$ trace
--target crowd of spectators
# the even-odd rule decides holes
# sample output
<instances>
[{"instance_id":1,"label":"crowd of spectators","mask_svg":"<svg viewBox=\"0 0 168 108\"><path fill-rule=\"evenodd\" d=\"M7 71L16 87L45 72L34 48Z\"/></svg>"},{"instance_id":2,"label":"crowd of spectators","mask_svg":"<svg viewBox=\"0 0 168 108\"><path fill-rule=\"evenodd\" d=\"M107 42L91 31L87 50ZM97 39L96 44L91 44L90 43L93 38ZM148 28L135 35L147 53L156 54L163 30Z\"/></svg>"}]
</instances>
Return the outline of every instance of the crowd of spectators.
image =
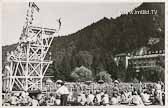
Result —
<instances>
[{"instance_id":1,"label":"crowd of spectators","mask_svg":"<svg viewBox=\"0 0 168 108\"><path fill-rule=\"evenodd\" d=\"M164 105L165 97L164 89L164 85L159 81L156 83L151 84L151 88L144 87L138 88L138 89L132 85L130 85L130 89L120 89L119 83L118 81L114 81L114 85L112 89L112 92L109 93L107 90L103 89L98 89L94 91L91 90L87 91L82 91L84 90L78 91L77 89L73 91L68 91L68 90L65 85L61 83L60 87L55 93L51 93L48 95L44 93L38 93L40 94L33 95L25 91L18 93L5 93L2 98L3 102L3 106L61 106L59 105L68 106L98 106L117 105L128 105L132 106L137 105Z\"/></svg>"}]
</instances>

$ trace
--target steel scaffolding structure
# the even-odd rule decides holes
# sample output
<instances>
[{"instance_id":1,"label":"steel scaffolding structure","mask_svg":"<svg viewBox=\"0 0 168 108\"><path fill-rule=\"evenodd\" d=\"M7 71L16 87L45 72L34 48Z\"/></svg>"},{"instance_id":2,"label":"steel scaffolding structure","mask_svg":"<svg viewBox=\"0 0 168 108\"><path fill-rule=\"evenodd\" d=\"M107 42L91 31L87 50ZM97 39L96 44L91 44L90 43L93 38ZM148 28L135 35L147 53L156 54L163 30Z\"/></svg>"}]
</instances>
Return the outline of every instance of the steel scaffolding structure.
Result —
<instances>
[{"instance_id":1,"label":"steel scaffolding structure","mask_svg":"<svg viewBox=\"0 0 168 108\"><path fill-rule=\"evenodd\" d=\"M47 53L52 42L54 37L55 33L58 33L59 30L40 27L36 27L32 25L33 18L33 14L35 11L35 9L38 13L39 9L37 6L34 2L29 2L29 7L27 11L26 22L23 28L23 29L17 48L13 51L7 54L7 63L4 70L3 75L3 90L8 91L25 91L42 90L42 81L45 74L49 66L52 62L51 60L45 60Z\"/></svg>"}]
</instances>

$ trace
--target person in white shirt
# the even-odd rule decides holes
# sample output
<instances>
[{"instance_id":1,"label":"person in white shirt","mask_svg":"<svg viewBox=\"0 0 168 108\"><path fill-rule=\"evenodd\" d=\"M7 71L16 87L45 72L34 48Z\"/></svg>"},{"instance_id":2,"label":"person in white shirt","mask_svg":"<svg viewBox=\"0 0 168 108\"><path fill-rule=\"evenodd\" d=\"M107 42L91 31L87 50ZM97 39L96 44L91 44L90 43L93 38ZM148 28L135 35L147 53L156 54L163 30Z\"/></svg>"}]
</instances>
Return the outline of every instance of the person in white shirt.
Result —
<instances>
[{"instance_id":1,"label":"person in white shirt","mask_svg":"<svg viewBox=\"0 0 168 108\"><path fill-rule=\"evenodd\" d=\"M10 98L10 102L12 106L16 106L18 104L18 100L17 96L13 93L12 93Z\"/></svg>"},{"instance_id":2,"label":"person in white shirt","mask_svg":"<svg viewBox=\"0 0 168 108\"><path fill-rule=\"evenodd\" d=\"M144 104L141 98L138 94L137 91L135 91L132 93L132 97L129 103L129 105L144 105Z\"/></svg>"},{"instance_id":3,"label":"person in white shirt","mask_svg":"<svg viewBox=\"0 0 168 108\"><path fill-rule=\"evenodd\" d=\"M118 96L118 94L117 93L113 93L112 95L111 102L112 105L115 105L119 103Z\"/></svg>"},{"instance_id":4,"label":"person in white shirt","mask_svg":"<svg viewBox=\"0 0 168 108\"><path fill-rule=\"evenodd\" d=\"M60 96L61 104L59 105L63 106L66 106L67 104L67 100L69 93L69 91L67 87L65 86L63 81L59 80L57 82L59 88L58 89L56 92L56 94Z\"/></svg>"},{"instance_id":5,"label":"person in white shirt","mask_svg":"<svg viewBox=\"0 0 168 108\"><path fill-rule=\"evenodd\" d=\"M105 92L104 96L102 100L103 104L103 105L107 106L105 105L109 105L109 95Z\"/></svg>"},{"instance_id":6,"label":"person in white shirt","mask_svg":"<svg viewBox=\"0 0 168 108\"><path fill-rule=\"evenodd\" d=\"M54 106L56 100L53 94L51 92L50 96L49 103L48 101L49 106Z\"/></svg>"},{"instance_id":7,"label":"person in white shirt","mask_svg":"<svg viewBox=\"0 0 168 108\"><path fill-rule=\"evenodd\" d=\"M161 82L162 81L158 81L155 85L155 97L156 101L158 101L160 105L163 105L162 98L162 92L161 87L162 89Z\"/></svg>"},{"instance_id":8,"label":"person in white shirt","mask_svg":"<svg viewBox=\"0 0 168 108\"><path fill-rule=\"evenodd\" d=\"M127 104L128 103L128 99L125 91L121 91L120 96L120 103L123 104Z\"/></svg>"},{"instance_id":9,"label":"person in white shirt","mask_svg":"<svg viewBox=\"0 0 168 108\"><path fill-rule=\"evenodd\" d=\"M26 95L26 91L22 91L21 94L23 98L25 98L27 94Z\"/></svg>"},{"instance_id":10,"label":"person in white shirt","mask_svg":"<svg viewBox=\"0 0 168 108\"><path fill-rule=\"evenodd\" d=\"M85 92L81 92L79 97L78 100L79 103L84 106L86 102L86 97L84 93Z\"/></svg>"},{"instance_id":11,"label":"person in white shirt","mask_svg":"<svg viewBox=\"0 0 168 108\"><path fill-rule=\"evenodd\" d=\"M97 104L100 105L101 99L101 95L99 91L97 91L96 94Z\"/></svg>"},{"instance_id":12,"label":"person in white shirt","mask_svg":"<svg viewBox=\"0 0 168 108\"><path fill-rule=\"evenodd\" d=\"M39 106L38 100L34 97L36 96L32 96L32 103L31 101L32 105L33 106Z\"/></svg>"},{"instance_id":13,"label":"person in white shirt","mask_svg":"<svg viewBox=\"0 0 168 108\"><path fill-rule=\"evenodd\" d=\"M93 101L95 96L92 94L92 93L91 91L87 98L87 104L89 105L93 105Z\"/></svg>"},{"instance_id":14,"label":"person in white shirt","mask_svg":"<svg viewBox=\"0 0 168 108\"><path fill-rule=\"evenodd\" d=\"M67 101L72 102L70 101L74 101L73 98L73 92L72 91L70 92L69 93Z\"/></svg>"},{"instance_id":15,"label":"person in white shirt","mask_svg":"<svg viewBox=\"0 0 168 108\"><path fill-rule=\"evenodd\" d=\"M102 92L101 90L100 95L103 96L104 94L103 90Z\"/></svg>"},{"instance_id":16,"label":"person in white shirt","mask_svg":"<svg viewBox=\"0 0 168 108\"><path fill-rule=\"evenodd\" d=\"M120 81L116 80L114 82L113 92L118 95L119 95L119 82Z\"/></svg>"},{"instance_id":17,"label":"person in white shirt","mask_svg":"<svg viewBox=\"0 0 168 108\"><path fill-rule=\"evenodd\" d=\"M40 95L42 96L39 98L39 106L46 106L47 103L45 99L44 95Z\"/></svg>"},{"instance_id":18,"label":"person in white shirt","mask_svg":"<svg viewBox=\"0 0 168 108\"><path fill-rule=\"evenodd\" d=\"M55 101L57 106L59 106L61 103L60 96L56 95L56 100Z\"/></svg>"},{"instance_id":19,"label":"person in white shirt","mask_svg":"<svg viewBox=\"0 0 168 108\"><path fill-rule=\"evenodd\" d=\"M146 91L145 91L140 94L143 102L146 106L147 105L151 104L150 99L149 101L150 95L146 93L148 92Z\"/></svg>"}]
</instances>

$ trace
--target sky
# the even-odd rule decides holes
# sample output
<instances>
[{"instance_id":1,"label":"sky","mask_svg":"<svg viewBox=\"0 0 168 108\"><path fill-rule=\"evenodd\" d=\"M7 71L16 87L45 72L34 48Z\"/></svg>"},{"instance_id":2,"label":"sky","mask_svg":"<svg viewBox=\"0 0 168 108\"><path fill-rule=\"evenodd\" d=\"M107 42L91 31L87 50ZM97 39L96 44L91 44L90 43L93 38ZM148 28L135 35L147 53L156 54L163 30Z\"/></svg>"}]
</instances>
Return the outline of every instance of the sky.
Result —
<instances>
[{"instance_id":1,"label":"sky","mask_svg":"<svg viewBox=\"0 0 168 108\"><path fill-rule=\"evenodd\" d=\"M35 17L35 19L33 23L33 25L43 27L52 28L54 29L58 27L57 19L61 18L61 20L62 24L60 32L56 35L66 35L74 33L91 24L105 17L110 18L115 18L121 15L121 13L129 11L135 8L141 4L140 2L129 3L124 2L120 3L114 2L115 3L109 2L110 3L104 2L105 3L97 2L38 2L36 3L40 10L40 11L34 13ZM2 7L2 12L1 16L2 26L1 24L2 30L2 35L1 40L2 45L9 45L18 42L23 26L26 20L26 13L28 6L28 2L3 2Z\"/></svg>"}]
</instances>

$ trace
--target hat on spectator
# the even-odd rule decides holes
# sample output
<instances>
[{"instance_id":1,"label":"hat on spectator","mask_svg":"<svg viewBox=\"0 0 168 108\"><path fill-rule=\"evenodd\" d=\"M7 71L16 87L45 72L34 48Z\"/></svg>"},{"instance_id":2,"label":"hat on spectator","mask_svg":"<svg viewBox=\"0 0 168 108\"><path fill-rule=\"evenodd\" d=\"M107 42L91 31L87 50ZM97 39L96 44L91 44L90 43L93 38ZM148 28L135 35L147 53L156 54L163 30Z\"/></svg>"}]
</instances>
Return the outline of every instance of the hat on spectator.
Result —
<instances>
[{"instance_id":1,"label":"hat on spectator","mask_svg":"<svg viewBox=\"0 0 168 108\"><path fill-rule=\"evenodd\" d=\"M56 83L60 84L64 82L62 80L58 80L57 79Z\"/></svg>"},{"instance_id":2,"label":"hat on spectator","mask_svg":"<svg viewBox=\"0 0 168 108\"><path fill-rule=\"evenodd\" d=\"M116 80L113 82L119 84L119 82L120 81Z\"/></svg>"}]
</instances>

